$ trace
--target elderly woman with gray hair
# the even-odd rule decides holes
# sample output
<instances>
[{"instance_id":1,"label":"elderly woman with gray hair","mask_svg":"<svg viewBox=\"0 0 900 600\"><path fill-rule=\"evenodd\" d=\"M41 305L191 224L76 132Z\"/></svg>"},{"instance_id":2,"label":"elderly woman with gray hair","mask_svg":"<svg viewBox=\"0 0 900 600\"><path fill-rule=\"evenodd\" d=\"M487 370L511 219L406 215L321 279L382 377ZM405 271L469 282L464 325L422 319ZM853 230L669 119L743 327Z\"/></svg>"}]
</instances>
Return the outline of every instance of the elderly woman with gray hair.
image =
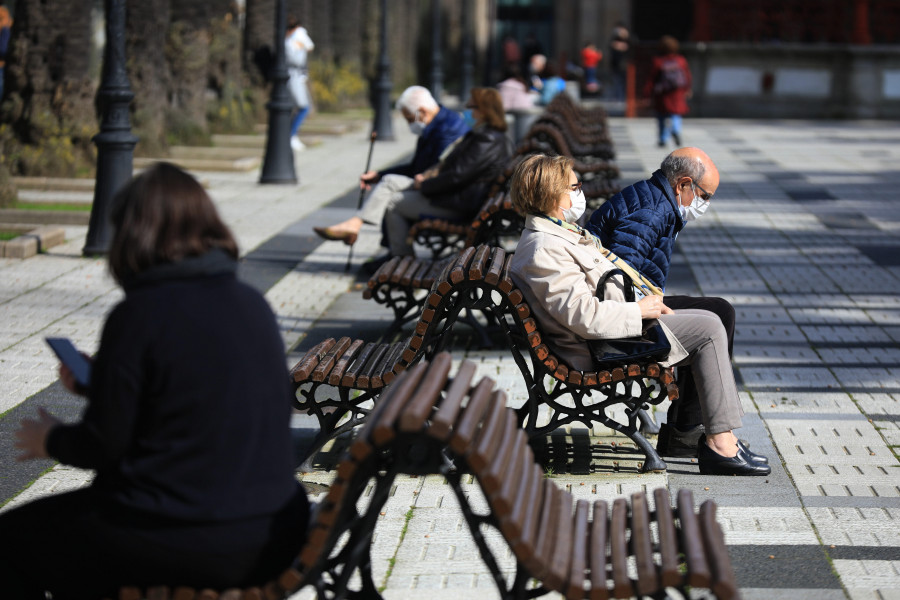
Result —
<instances>
[{"instance_id":1,"label":"elderly woman with gray hair","mask_svg":"<svg viewBox=\"0 0 900 600\"><path fill-rule=\"evenodd\" d=\"M640 335L645 320L657 319L671 344L671 352L660 364L667 366L691 365L696 379L706 434L700 438L698 450L700 473L716 475L767 475L771 470L765 457L752 452L732 432L741 426L742 410L728 354L726 333L718 317L708 311L692 309L674 311L665 305L663 296L649 295L637 301L626 301L625 286L632 284L617 273L608 278L599 299L597 288L601 281L616 268L603 253L598 239L575 223L584 211L585 201L570 158L534 155L521 162L511 178L511 196L515 205L526 217L526 224L511 265L511 276L524 295L547 337L548 344L574 368L589 372L594 366L587 339L617 339Z\"/></svg>"}]
</instances>

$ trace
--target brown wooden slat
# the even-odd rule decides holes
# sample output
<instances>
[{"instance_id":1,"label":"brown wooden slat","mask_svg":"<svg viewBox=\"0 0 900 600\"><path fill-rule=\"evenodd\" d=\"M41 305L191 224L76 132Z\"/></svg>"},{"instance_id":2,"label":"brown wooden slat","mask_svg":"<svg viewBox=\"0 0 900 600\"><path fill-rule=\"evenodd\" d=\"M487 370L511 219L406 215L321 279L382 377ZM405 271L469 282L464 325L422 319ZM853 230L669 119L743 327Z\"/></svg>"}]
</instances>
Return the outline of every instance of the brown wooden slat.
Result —
<instances>
[{"instance_id":1,"label":"brown wooden slat","mask_svg":"<svg viewBox=\"0 0 900 600\"><path fill-rule=\"evenodd\" d=\"M589 542L588 516L589 504L586 500L581 499L576 502L573 531L571 554L571 563L569 569L568 581L565 592L566 597L570 600L583 600L585 593L585 573L587 566L587 546Z\"/></svg>"},{"instance_id":2,"label":"brown wooden slat","mask_svg":"<svg viewBox=\"0 0 900 600\"><path fill-rule=\"evenodd\" d=\"M265 600L284 600L284 592L276 581L270 581L265 584L262 590Z\"/></svg>"},{"instance_id":3,"label":"brown wooden slat","mask_svg":"<svg viewBox=\"0 0 900 600\"><path fill-rule=\"evenodd\" d=\"M390 345L386 344L377 344L368 356L366 362L361 367L356 379L356 387L364 389L369 388L371 379L376 373L376 368L382 361L386 352L390 350Z\"/></svg>"},{"instance_id":4,"label":"brown wooden slat","mask_svg":"<svg viewBox=\"0 0 900 600\"><path fill-rule=\"evenodd\" d=\"M378 402L387 406L376 416L372 430L371 438L376 446L382 446L395 437L396 422L414 395L429 366L427 362L422 362L405 373L391 386L382 395Z\"/></svg>"},{"instance_id":5,"label":"brown wooden slat","mask_svg":"<svg viewBox=\"0 0 900 600\"><path fill-rule=\"evenodd\" d=\"M196 600L219 600L219 594L217 591L210 589L204 589L196 594Z\"/></svg>"},{"instance_id":6,"label":"brown wooden slat","mask_svg":"<svg viewBox=\"0 0 900 600\"><path fill-rule=\"evenodd\" d=\"M649 595L658 591L660 586L657 570L653 560L652 536L650 526L650 515L646 496L644 492L638 492L631 495L631 548L634 555L637 568L636 588L639 595Z\"/></svg>"},{"instance_id":7,"label":"brown wooden slat","mask_svg":"<svg viewBox=\"0 0 900 600\"><path fill-rule=\"evenodd\" d=\"M369 381L369 387L373 389L382 388L393 380L393 368L399 360L407 345L402 342L396 342L391 345L376 365Z\"/></svg>"},{"instance_id":8,"label":"brown wooden slat","mask_svg":"<svg viewBox=\"0 0 900 600\"><path fill-rule=\"evenodd\" d=\"M490 265L485 276L486 283L496 286L499 282L502 271L506 261L505 260L506 253L502 248L496 247L492 249L492 254L490 260Z\"/></svg>"},{"instance_id":9,"label":"brown wooden slat","mask_svg":"<svg viewBox=\"0 0 900 600\"><path fill-rule=\"evenodd\" d=\"M539 521L540 525L538 535L536 539L536 551L531 561L525 564L531 574L538 580L542 580L549 571L550 559L555 548L557 525L560 515L560 506L563 494L550 480L545 479L541 513ZM571 500L567 498L567 503Z\"/></svg>"},{"instance_id":10,"label":"brown wooden slat","mask_svg":"<svg viewBox=\"0 0 900 600\"><path fill-rule=\"evenodd\" d=\"M449 281L453 284L457 284L466 279L467 264L468 265L477 250L473 247L468 247L461 251L454 262L448 277Z\"/></svg>"},{"instance_id":11,"label":"brown wooden slat","mask_svg":"<svg viewBox=\"0 0 900 600\"><path fill-rule=\"evenodd\" d=\"M388 282L397 265L403 257L398 256L394 256L378 268L373 276L369 280L368 287L372 288L377 287L378 284Z\"/></svg>"},{"instance_id":12,"label":"brown wooden slat","mask_svg":"<svg viewBox=\"0 0 900 600\"><path fill-rule=\"evenodd\" d=\"M417 289L425 287L430 287L433 277L426 285L425 281L429 272L435 267L435 261L417 261L418 268L412 276L410 284L413 288Z\"/></svg>"},{"instance_id":13,"label":"brown wooden slat","mask_svg":"<svg viewBox=\"0 0 900 600\"><path fill-rule=\"evenodd\" d=\"M463 455L470 448L471 442L478 429L485 412L490 405L492 397L492 390L494 383L485 377L470 393L468 401L451 434L450 443L451 449L458 454Z\"/></svg>"},{"instance_id":14,"label":"brown wooden slat","mask_svg":"<svg viewBox=\"0 0 900 600\"><path fill-rule=\"evenodd\" d=\"M710 588L711 580L711 574L708 566L701 534L697 517L694 511L693 497L690 489L680 489L677 495L677 510L679 518L681 537L681 548L687 568L687 581L689 585L696 587Z\"/></svg>"},{"instance_id":15,"label":"brown wooden slat","mask_svg":"<svg viewBox=\"0 0 900 600\"><path fill-rule=\"evenodd\" d=\"M438 404L441 393L445 387L452 362L450 353L440 353L432 359L428 369L428 374L419 387L416 394L407 405L400 418L399 427L400 431L409 432L422 431L425 427L426 419L431 416L433 408Z\"/></svg>"},{"instance_id":16,"label":"brown wooden slat","mask_svg":"<svg viewBox=\"0 0 900 600\"><path fill-rule=\"evenodd\" d=\"M470 443L469 448L465 455L468 463L473 472L481 481L487 495L489 488L492 494L497 489L496 468L499 460L504 459L508 461L513 450L502 446L504 435L511 435L512 426L504 413L506 408L494 401L492 395L490 405L481 420L481 425L477 433ZM494 470L493 478L489 472L493 466Z\"/></svg>"},{"instance_id":17,"label":"brown wooden slat","mask_svg":"<svg viewBox=\"0 0 900 600\"><path fill-rule=\"evenodd\" d=\"M472 383L477 367L473 361L465 360L461 364L438 409L432 420L431 426L428 432L430 436L441 441L447 441L462 409L462 402L467 396Z\"/></svg>"},{"instance_id":18,"label":"brown wooden slat","mask_svg":"<svg viewBox=\"0 0 900 600\"><path fill-rule=\"evenodd\" d=\"M415 274L422 268L423 260L411 260L409 264L402 274L399 280L399 285L405 287L410 287Z\"/></svg>"},{"instance_id":19,"label":"brown wooden slat","mask_svg":"<svg viewBox=\"0 0 900 600\"><path fill-rule=\"evenodd\" d=\"M291 376L294 382L299 382L306 381L311 373L317 366L320 359L336 341L332 338L328 338L315 346L306 353L291 370Z\"/></svg>"},{"instance_id":20,"label":"brown wooden slat","mask_svg":"<svg viewBox=\"0 0 900 600\"><path fill-rule=\"evenodd\" d=\"M594 502L591 527L591 540L589 552L591 588L589 596L590 600L609 600L609 591L607 585L607 554L609 521L608 512L608 505L606 501L599 500Z\"/></svg>"},{"instance_id":21,"label":"brown wooden slat","mask_svg":"<svg viewBox=\"0 0 900 600\"><path fill-rule=\"evenodd\" d=\"M515 254L507 254L506 261L502 270L500 279L498 286L504 293L508 294L513 289L515 285L510 276L511 265L514 255Z\"/></svg>"},{"instance_id":22,"label":"brown wooden slat","mask_svg":"<svg viewBox=\"0 0 900 600\"><path fill-rule=\"evenodd\" d=\"M667 587L676 587L682 585L682 576L679 568L680 564L677 533L670 503L670 497L667 488L658 488L653 491L656 510L656 517L659 539L660 571L661 585Z\"/></svg>"},{"instance_id":23,"label":"brown wooden slat","mask_svg":"<svg viewBox=\"0 0 900 600\"><path fill-rule=\"evenodd\" d=\"M610 549L610 560L613 584L613 597L618 598L629 598L634 595L633 586L628 574L628 556L626 527L627 521L627 504L625 498L617 498L613 503L612 511L610 519L609 537Z\"/></svg>"},{"instance_id":24,"label":"brown wooden slat","mask_svg":"<svg viewBox=\"0 0 900 600\"><path fill-rule=\"evenodd\" d=\"M142 600L142 594L140 589L136 587L132 586L124 586L119 589L118 600Z\"/></svg>"},{"instance_id":25,"label":"brown wooden slat","mask_svg":"<svg viewBox=\"0 0 900 600\"><path fill-rule=\"evenodd\" d=\"M574 536L572 515L573 509L573 500L570 494L563 491L559 509L559 519L557 524L556 541L554 545L554 551L550 557L550 569L543 579L549 589L562 592L567 581L571 557L572 540Z\"/></svg>"},{"instance_id":26,"label":"brown wooden slat","mask_svg":"<svg viewBox=\"0 0 900 600\"><path fill-rule=\"evenodd\" d=\"M538 529L538 522L543 494L543 472L539 465L535 463L533 455L528 447L526 462L527 466L526 472L516 492L516 498L520 500L513 508L508 518L501 521L501 528L519 562L523 564L530 560L536 550L535 545Z\"/></svg>"},{"instance_id":27,"label":"brown wooden slat","mask_svg":"<svg viewBox=\"0 0 900 600\"><path fill-rule=\"evenodd\" d=\"M533 462L533 458L525 451L528 447L528 438L524 431L515 426L515 418L510 418L514 425L513 436L509 444L513 449L513 456L506 469L500 472L501 477L500 486L493 502L495 514L500 518L509 517L512 513L516 503L524 501L515 494L518 487L527 474L526 459ZM508 410L508 415L515 415L512 411Z\"/></svg>"},{"instance_id":28,"label":"brown wooden slat","mask_svg":"<svg viewBox=\"0 0 900 600\"><path fill-rule=\"evenodd\" d=\"M415 257L411 256L403 256L401 259L393 270L389 278L390 283L395 284L399 283L399 282L406 270L413 261Z\"/></svg>"},{"instance_id":29,"label":"brown wooden slat","mask_svg":"<svg viewBox=\"0 0 900 600\"><path fill-rule=\"evenodd\" d=\"M467 276L468 280L473 281L482 280L487 269L487 261L491 250L490 246L482 245L477 248L469 267Z\"/></svg>"},{"instance_id":30,"label":"brown wooden slat","mask_svg":"<svg viewBox=\"0 0 900 600\"><path fill-rule=\"evenodd\" d=\"M340 385L346 370L365 343L364 340L356 339L351 345L340 357L329 375L328 383L333 386Z\"/></svg>"},{"instance_id":31,"label":"brown wooden slat","mask_svg":"<svg viewBox=\"0 0 900 600\"><path fill-rule=\"evenodd\" d=\"M341 386L353 388L357 387L357 380L359 375L362 371L370 358L380 345L371 342L366 344L346 370L341 382Z\"/></svg>"},{"instance_id":32,"label":"brown wooden slat","mask_svg":"<svg viewBox=\"0 0 900 600\"><path fill-rule=\"evenodd\" d=\"M320 382L324 381L327 377L331 369L334 365L337 359L351 344L351 338L347 337L341 337L328 351L320 360L318 365L312 374L313 381Z\"/></svg>"},{"instance_id":33,"label":"brown wooden slat","mask_svg":"<svg viewBox=\"0 0 900 600\"><path fill-rule=\"evenodd\" d=\"M716 504L711 500L706 500L701 505L699 511L699 518L706 554L711 566L713 581L711 588L718 598L722 600L730 600L735 597L737 590L736 580L721 528L716 520Z\"/></svg>"},{"instance_id":34,"label":"brown wooden slat","mask_svg":"<svg viewBox=\"0 0 900 600\"><path fill-rule=\"evenodd\" d=\"M220 600L241 600L242 594L242 590L234 588L229 589L224 591L220 596Z\"/></svg>"},{"instance_id":35,"label":"brown wooden slat","mask_svg":"<svg viewBox=\"0 0 900 600\"><path fill-rule=\"evenodd\" d=\"M264 600L261 588L254 587L243 590L242 600Z\"/></svg>"}]
</instances>

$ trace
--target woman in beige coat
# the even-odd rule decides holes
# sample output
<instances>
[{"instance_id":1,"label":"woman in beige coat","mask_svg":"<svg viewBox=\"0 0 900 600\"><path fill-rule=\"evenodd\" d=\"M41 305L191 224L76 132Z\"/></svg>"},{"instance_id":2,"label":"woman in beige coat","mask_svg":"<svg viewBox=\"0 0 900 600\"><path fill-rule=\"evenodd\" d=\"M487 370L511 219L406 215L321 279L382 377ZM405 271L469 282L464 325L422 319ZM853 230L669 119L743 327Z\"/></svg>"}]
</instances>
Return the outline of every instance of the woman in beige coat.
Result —
<instances>
[{"instance_id":1,"label":"woman in beige coat","mask_svg":"<svg viewBox=\"0 0 900 600\"><path fill-rule=\"evenodd\" d=\"M770 471L767 459L750 451L731 431L741 426L742 411L727 350L726 334L717 316L703 310L680 310L676 313L664 305L663 296L649 295L636 302L626 302L623 276L616 274L606 281L603 302L595 296L597 286L606 273L616 268L601 252L599 239L574 224L584 211L585 199L569 158L534 155L519 163L511 182L511 197L518 210L526 215L526 224L511 265L511 275L528 302L554 350L575 369L593 371L593 362L587 346L587 339L616 339L640 335L643 320L658 318L673 348L662 366L692 365L697 383L706 435L700 439L699 464L701 473L729 475L767 475Z\"/></svg>"}]
</instances>

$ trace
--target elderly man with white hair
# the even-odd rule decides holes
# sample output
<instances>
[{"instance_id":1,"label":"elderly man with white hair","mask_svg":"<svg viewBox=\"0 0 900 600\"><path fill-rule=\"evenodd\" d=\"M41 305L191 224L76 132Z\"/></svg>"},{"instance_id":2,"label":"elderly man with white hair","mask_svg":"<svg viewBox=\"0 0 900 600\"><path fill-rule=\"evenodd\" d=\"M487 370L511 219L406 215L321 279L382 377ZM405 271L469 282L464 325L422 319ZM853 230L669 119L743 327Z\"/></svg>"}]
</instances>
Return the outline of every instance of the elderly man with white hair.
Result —
<instances>
[{"instance_id":1,"label":"elderly man with white hair","mask_svg":"<svg viewBox=\"0 0 900 600\"><path fill-rule=\"evenodd\" d=\"M409 188L414 182L413 178L438 163L442 154L451 143L465 135L470 129L459 114L438 104L428 89L421 86L411 86L404 91L396 102L396 106L408 123L411 131L419 137L411 162L394 166L381 171L367 171L360 176L360 187L367 189L373 184L378 183L367 199L361 211L349 219L329 227L314 227L315 233L328 240L339 240L349 245L354 244L363 223L380 224L387 209L398 193Z\"/></svg>"}]
</instances>

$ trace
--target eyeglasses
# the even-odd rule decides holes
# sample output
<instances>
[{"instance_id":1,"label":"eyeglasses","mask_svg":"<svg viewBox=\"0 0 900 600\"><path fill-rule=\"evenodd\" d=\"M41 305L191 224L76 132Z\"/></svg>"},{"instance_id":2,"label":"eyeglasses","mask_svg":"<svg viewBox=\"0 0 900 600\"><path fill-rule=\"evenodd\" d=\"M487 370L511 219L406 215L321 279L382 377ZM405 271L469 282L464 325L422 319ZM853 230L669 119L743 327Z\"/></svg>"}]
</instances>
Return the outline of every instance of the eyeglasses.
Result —
<instances>
[{"instance_id":1,"label":"eyeglasses","mask_svg":"<svg viewBox=\"0 0 900 600\"><path fill-rule=\"evenodd\" d=\"M708 192L697 183L692 180L691 185L693 190L694 186L702 192L700 197L705 201L709 202L713 197L715 195Z\"/></svg>"},{"instance_id":2,"label":"eyeglasses","mask_svg":"<svg viewBox=\"0 0 900 600\"><path fill-rule=\"evenodd\" d=\"M581 190L583 184L582 180L577 182L569 185L570 190L576 192Z\"/></svg>"}]
</instances>

